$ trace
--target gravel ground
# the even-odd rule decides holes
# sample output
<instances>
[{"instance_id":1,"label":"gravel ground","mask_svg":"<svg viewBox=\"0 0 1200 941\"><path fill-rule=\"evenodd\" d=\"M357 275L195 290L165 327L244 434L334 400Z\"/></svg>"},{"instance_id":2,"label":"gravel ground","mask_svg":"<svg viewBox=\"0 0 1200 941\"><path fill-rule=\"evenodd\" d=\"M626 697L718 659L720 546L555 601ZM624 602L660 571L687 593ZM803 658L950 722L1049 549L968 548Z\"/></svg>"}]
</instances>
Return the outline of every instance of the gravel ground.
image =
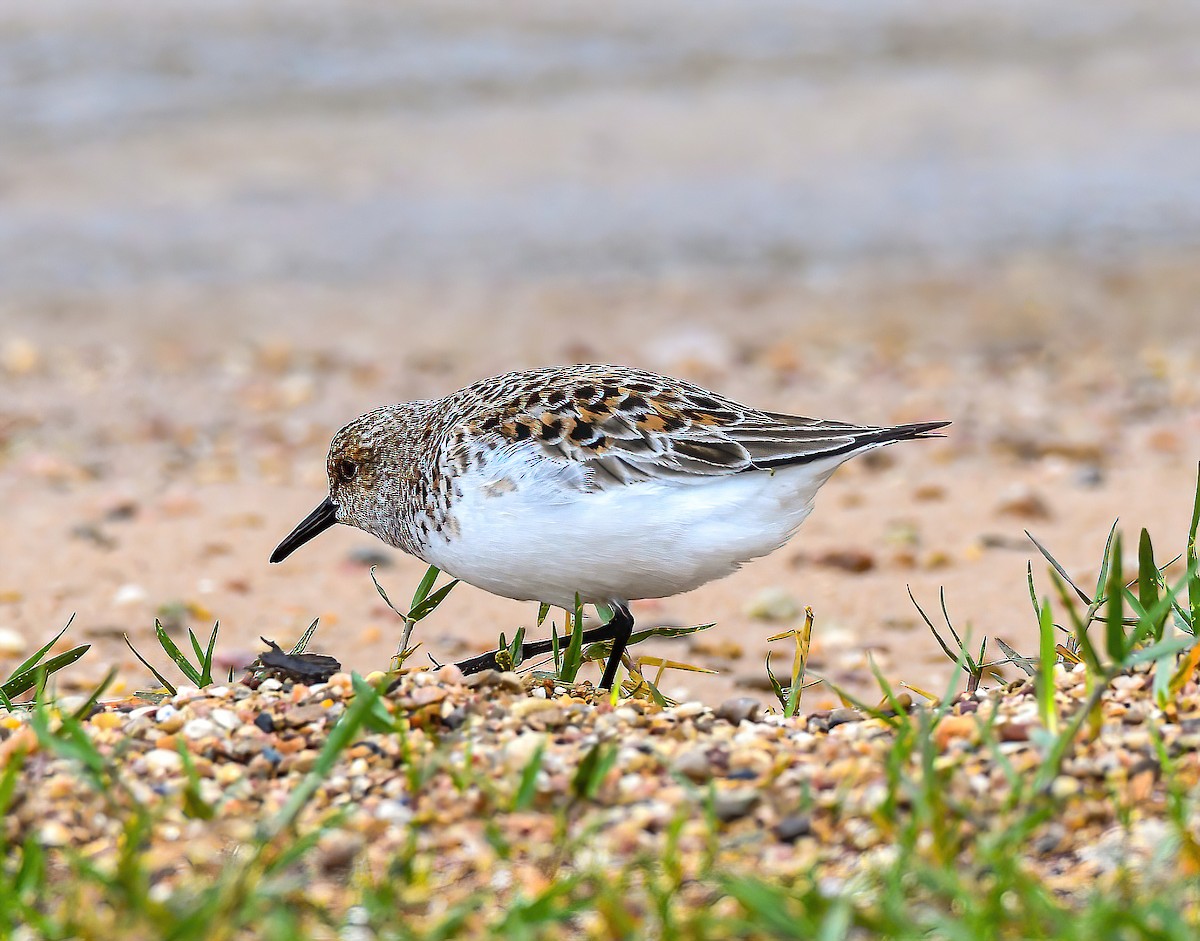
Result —
<instances>
[{"instance_id":1,"label":"gravel ground","mask_svg":"<svg viewBox=\"0 0 1200 941\"><path fill-rule=\"evenodd\" d=\"M404 735L365 732L345 750L301 815L301 832L339 811L345 814L306 862L308 898L337 910L344 904L354 863L378 874L413 840L430 872L407 889L405 904L412 918L434 914L479 890L492 890L497 912L514 893L543 890L556 876L593 865L618 867L643 857L661 858L668 839L679 841L668 855L693 878L710 864L782 882L814 872L832 890L889 857L911 806L885 808L890 757L900 733L884 719L843 707L788 719L739 698L713 708L692 702L664 708L642 701L598 702L589 686L567 689L513 674L487 673L465 679L453 667L408 675L385 703L388 713L406 718ZM93 789L70 761L39 749L27 716L17 713L0 718L0 767L21 749L28 752L4 826L11 840L34 834L46 847L75 847L97 862L113 860L130 800L150 809L157 823L145 839L156 894L214 876L288 800L352 699L351 677L339 674L312 687L275 679L186 691L156 704L132 699L100 706L85 723L96 745L116 766L122 786ZM1155 736L1175 762L1172 783L1187 790L1200 783L1200 687L1194 674L1165 710L1153 705L1149 673L1119 675L1101 702L1099 724L1080 739L1048 786L1054 809L1021 848L1022 865L1067 900L1131 878L1147 889L1181 872L1198 871L1197 844L1169 840L1168 801ZM931 734L937 751L931 767L946 801L968 822L961 835L959 866L971 867L974 841L1002 833L1013 814L1014 781L1030 781L1044 762L1031 680L959 697ZM1071 713L1086 697L1084 673L1057 668L1056 706L1062 716ZM612 764L587 794L574 783L580 765L599 743L612 744ZM211 819L200 819L181 798L187 782L180 744L199 776L196 798L214 807ZM542 755L531 798L514 810L523 770ZM897 770L910 785L924 773L916 759ZM705 905L703 884L695 883L693 902ZM1200 820L1192 816L1191 834L1200 838Z\"/></svg>"}]
</instances>

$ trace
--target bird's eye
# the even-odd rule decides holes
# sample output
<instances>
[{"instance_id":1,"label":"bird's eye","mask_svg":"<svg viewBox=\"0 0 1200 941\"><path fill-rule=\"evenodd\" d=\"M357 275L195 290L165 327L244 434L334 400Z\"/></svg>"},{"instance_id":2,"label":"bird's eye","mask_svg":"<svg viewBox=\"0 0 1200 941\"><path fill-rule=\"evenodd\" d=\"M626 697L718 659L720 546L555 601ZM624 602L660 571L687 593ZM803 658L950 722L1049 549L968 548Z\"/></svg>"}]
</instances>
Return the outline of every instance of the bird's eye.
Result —
<instances>
[{"instance_id":1,"label":"bird's eye","mask_svg":"<svg viewBox=\"0 0 1200 941\"><path fill-rule=\"evenodd\" d=\"M334 473L336 478L342 482L347 482L351 480L356 476L358 469L357 463L348 459L339 459L334 466Z\"/></svg>"}]
</instances>

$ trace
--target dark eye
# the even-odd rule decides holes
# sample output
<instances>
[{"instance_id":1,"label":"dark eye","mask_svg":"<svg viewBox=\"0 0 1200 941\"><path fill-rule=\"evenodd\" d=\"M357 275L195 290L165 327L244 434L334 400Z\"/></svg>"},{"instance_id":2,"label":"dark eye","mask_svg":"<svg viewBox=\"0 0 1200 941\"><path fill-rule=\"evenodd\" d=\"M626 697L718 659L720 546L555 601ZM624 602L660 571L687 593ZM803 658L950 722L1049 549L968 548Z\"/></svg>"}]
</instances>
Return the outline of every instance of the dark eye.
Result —
<instances>
[{"instance_id":1,"label":"dark eye","mask_svg":"<svg viewBox=\"0 0 1200 941\"><path fill-rule=\"evenodd\" d=\"M334 474L337 479L342 482L347 482L351 480L356 476L358 469L358 464L351 460L343 458L337 461L334 466Z\"/></svg>"}]
</instances>

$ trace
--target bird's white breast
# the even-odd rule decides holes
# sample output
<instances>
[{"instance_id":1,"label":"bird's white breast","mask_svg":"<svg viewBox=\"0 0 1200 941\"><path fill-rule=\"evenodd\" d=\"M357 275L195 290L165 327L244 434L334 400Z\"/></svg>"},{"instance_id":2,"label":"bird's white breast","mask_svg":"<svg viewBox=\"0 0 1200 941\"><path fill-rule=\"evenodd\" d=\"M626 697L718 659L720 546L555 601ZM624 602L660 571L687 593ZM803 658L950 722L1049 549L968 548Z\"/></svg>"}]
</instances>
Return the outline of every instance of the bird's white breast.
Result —
<instances>
[{"instance_id":1,"label":"bird's white breast","mask_svg":"<svg viewBox=\"0 0 1200 941\"><path fill-rule=\"evenodd\" d=\"M570 607L577 592L585 603L664 597L689 590L733 572L745 561L767 554L782 545L810 513L816 491L847 456L780 469L683 480L643 481L596 490L579 489L582 467L513 451L497 452L481 471L474 467L456 480L462 495L452 504L453 524L433 537L422 556L448 573L498 595Z\"/></svg>"}]
</instances>

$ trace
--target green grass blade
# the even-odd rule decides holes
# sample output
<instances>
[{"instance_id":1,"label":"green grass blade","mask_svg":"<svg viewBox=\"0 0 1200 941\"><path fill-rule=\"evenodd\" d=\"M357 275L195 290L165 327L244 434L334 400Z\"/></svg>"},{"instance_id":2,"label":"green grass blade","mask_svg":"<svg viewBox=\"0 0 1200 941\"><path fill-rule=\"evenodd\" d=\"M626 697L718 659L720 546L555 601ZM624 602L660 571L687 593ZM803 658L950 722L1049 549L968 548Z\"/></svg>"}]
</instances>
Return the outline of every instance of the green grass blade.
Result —
<instances>
[{"instance_id":1,"label":"green grass blade","mask_svg":"<svg viewBox=\"0 0 1200 941\"><path fill-rule=\"evenodd\" d=\"M140 653L132 644L127 634L123 632L123 638L127 646L135 656L152 674L162 687L172 695L177 694L177 688L168 680L147 660Z\"/></svg>"},{"instance_id":2,"label":"green grass blade","mask_svg":"<svg viewBox=\"0 0 1200 941\"><path fill-rule=\"evenodd\" d=\"M155 626L156 636L160 645L164 651L186 677L199 689L202 685L200 674L170 637L158 619L155 619Z\"/></svg>"},{"instance_id":3,"label":"green grass blade","mask_svg":"<svg viewBox=\"0 0 1200 941\"><path fill-rule=\"evenodd\" d=\"M530 759L522 770L521 776L513 804L513 811L525 811L532 807L536 796L537 777L542 767L547 740L542 738Z\"/></svg>"},{"instance_id":4,"label":"green grass blade","mask_svg":"<svg viewBox=\"0 0 1200 941\"><path fill-rule=\"evenodd\" d=\"M446 585L429 595L413 607L410 611L407 620L414 622L422 620L434 611L445 599L448 595L459 583L459 579L454 579Z\"/></svg>"},{"instance_id":5,"label":"green grass blade","mask_svg":"<svg viewBox=\"0 0 1200 941\"><path fill-rule=\"evenodd\" d=\"M1035 618L1040 619L1041 615L1037 595L1032 566L1032 560L1027 561L1027 585L1029 594L1035 613Z\"/></svg>"},{"instance_id":6,"label":"green grass blade","mask_svg":"<svg viewBox=\"0 0 1200 941\"><path fill-rule=\"evenodd\" d=\"M1191 648L1196 642L1196 638L1189 635L1184 635L1167 639L1130 653L1123 662L1124 666L1131 667L1142 663L1156 661L1175 656L1180 652Z\"/></svg>"},{"instance_id":7,"label":"green grass blade","mask_svg":"<svg viewBox=\"0 0 1200 941\"><path fill-rule=\"evenodd\" d=\"M1017 651L1000 638L996 638L996 642L1000 647L1007 661L1030 677L1036 677L1037 673L1036 667L1037 663L1035 659L1023 656Z\"/></svg>"},{"instance_id":8,"label":"green grass blade","mask_svg":"<svg viewBox=\"0 0 1200 941\"><path fill-rule=\"evenodd\" d=\"M1102 558L1101 568L1096 583L1095 595L1090 603L1097 606L1107 593L1106 587L1109 583L1108 579L1109 569L1113 555L1114 540L1119 541L1116 530L1119 520L1115 520L1107 537Z\"/></svg>"},{"instance_id":9,"label":"green grass blade","mask_svg":"<svg viewBox=\"0 0 1200 941\"><path fill-rule=\"evenodd\" d=\"M1073 581L1062 566L1050 553L1030 532L1026 530L1026 535L1034 544L1040 552L1063 579L1077 594L1084 604L1091 604L1092 600ZM1032 573L1030 568L1030 579L1032 584ZM1036 608L1037 602L1035 596L1034 601Z\"/></svg>"},{"instance_id":10,"label":"green grass blade","mask_svg":"<svg viewBox=\"0 0 1200 941\"><path fill-rule=\"evenodd\" d=\"M293 656L298 656L304 652L315 633L319 622L319 618L315 618L312 622L289 652Z\"/></svg>"},{"instance_id":11,"label":"green grass blade","mask_svg":"<svg viewBox=\"0 0 1200 941\"><path fill-rule=\"evenodd\" d=\"M1075 600L1070 594L1065 583L1056 570L1051 569L1051 580L1072 622L1077 650L1087 666L1094 673L1100 671L1100 662L1094 646L1088 633L1089 623L1080 615L1075 606Z\"/></svg>"},{"instance_id":12,"label":"green grass blade","mask_svg":"<svg viewBox=\"0 0 1200 941\"><path fill-rule=\"evenodd\" d=\"M372 566L369 571L369 575L377 592L387 607L404 620L407 616L398 609L391 601L385 590L379 582L375 574L377 566Z\"/></svg>"},{"instance_id":13,"label":"green grass blade","mask_svg":"<svg viewBox=\"0 0 1200 941\"><path fill-rule=\"evenodd\" d=\"M1140 532L1139 545L1138 586L1138 599L1141 606L1145 611L1150 611L1156 606L1158 599L1158 586L1159 570L1155 563L1151 537L1144 527ZM1160 632L1156 639L1162 638Z\"/></svg>"},{"instance_id":14,"label":"green grass blade","mask_svg":"<svg viewBox=\"0 0 1200 941\"><path fill-rule=\"evenodd\" d=\"M420 604L425 601L433 587L441 571L435 565L430 565L423 576L416 589L409 607L410 613Z\"/></svg>"},{"instance_id":15,"label":"green grass blade","mask_svg":"<svg viewBox=\"0 0 1200 941\"><path fill-rule=\"evenodd\" d=\"M77 721L83 721L90 715L93 709L116 677L118 670L114 667L109 669L105 676L85 701L71 716Z\"/></svg>"},{"instance_id":16,"label":"green grass blade","mask_svg":"<svg viewBox=\"0 0 1200 941\"><path fill-rule=\"evenodd\" d=\"M58 641L66 632L73 621L75 615L73 613L67 623L51 640L15 668L13 672L14 676L25 672L36 665L41 659Z\"/></svg>"},{"instance_id":17,"label":"green grass blade","mask_svg":"<svg viewBox=\"0 0 1200 941\"><path fill-rule=\"evenodd\" d=\"M572 793L576 798L591 800L595 798L604 779L616 762L619 751L614 743L601 741L595 744L582 759L572 779L571 788Z\"/></svg>"},{"instance_id":18,"label":"green grass blade","mask_svg":"<svg viewBox=\"0 0 1200 941\"><path fill-rule=\"evenodd\" d=\"M1111 662L1115 664L1123 662L1128 652L1128 644L1123 621L1124 603L1125 599L1122 572L1122 540L1118 533L1106 560L1105 567L1108 575L1107 588L1104 593L1106 599L1105 614L1105 642L1106 652Z\"/></svg>"},{"instance_id":19,"label":"green grass blade","mask_svg":"<svg viewBox=\"0 0 1200 941\"><path fill-rule=\"evenodd\" d=\"M633 646L652 637L667 639L677 638L710 629L716 625L714 621L703 624L680 627L669 626L659 626L632 633L628 642L628 646Z\"/></svg>"},{"instance_id":20,"label":"green grass blade","mask_svg":"<svg viewBox=\"0 0 1200 941\"><path fill-rule=\"evenodd\" d=\"M90 644L76 647L52 658L46 662L36 665L14 675L0 687L0 692L8 702L32 688L37 684L39 676L44 675L48 677L79 660L90 648Z\"/></svg>"},{"instance_id":21,"label":"green grass blade","mask_svg":"<svg viewBox=\"0 0 1200 941\"><path fill-rule=\"evenodd\" d=\"M562 659L562 669L559 677L563 682L572 683L576 680L583 658L583 648L582 605L577 594L575 611L567 613L572 622L571 633L571 638Z\"/></svg>"},{"instance_id":22,"label":"green grass blade","mask_svg":"<svg viewBox=\"0 0 1200 941\"><path fill-rule=\"evenodd\" d=\"M1039 716L1042 725L1053 734L1057 734L1057 713L1054 702L1055 691L1054 668L1057 661L1056 638L1052 614L1048 597L1041 604L1041 617L1039 623L1039 659L1036 687Z\"/></svg>"},{"instance_id":23,"label":"green grass blade","mask_svg":"<svg viewBox=\"0 0 1200 941\"><path fill-rule=\"evenodd\" d=\"M1192 574L1189 580L1189 599L1191 611L1191 625L1194 632L1200 629L1200 565L1197 554L1197 535L1200 528L1200 466L1198 464L1197 483L1193 513L1190 526L1186 555L1187 564Z\"/></svg>"},{"instance_id":24,"label":"green grass blade","mask_svg":"<svg viewBox=\"0 0 1200 941\"><path fill-rule=\"evenodd\" d=\"M765 666L766 672L773 691L775 695L786 715L786 710L788 706L789 696L788 692L778 680L771 668L770 663L772 651L768 651L766 655Z\"/></svg>"}]
</instances>

